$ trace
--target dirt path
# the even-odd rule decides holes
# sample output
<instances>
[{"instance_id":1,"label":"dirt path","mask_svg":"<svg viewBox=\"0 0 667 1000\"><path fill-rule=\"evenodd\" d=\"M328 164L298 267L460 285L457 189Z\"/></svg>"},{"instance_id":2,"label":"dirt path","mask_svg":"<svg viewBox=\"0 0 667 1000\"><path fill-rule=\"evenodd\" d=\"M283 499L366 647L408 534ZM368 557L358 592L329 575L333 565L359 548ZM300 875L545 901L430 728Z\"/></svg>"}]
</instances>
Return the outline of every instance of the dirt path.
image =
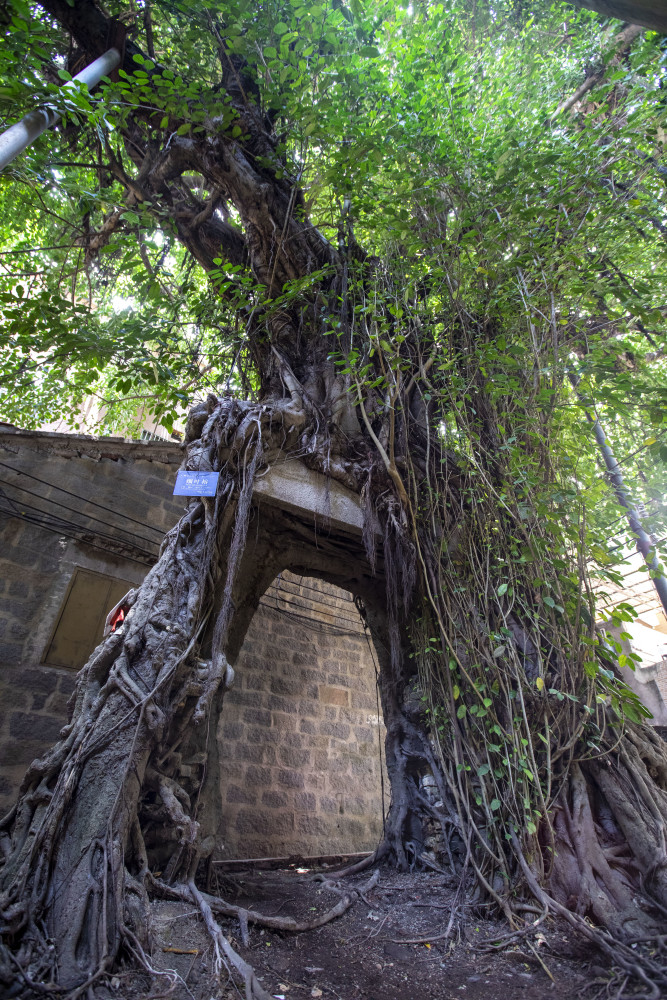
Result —
<instances>
[{"instance_id":1,"label":"dirt path","mask_svg":"<svg viewBox=\"0 0 667 1000\"><path fill-rule=\"evenodd\" d=\"M401 874L383 868L378 883L339 918L312 932L296 935L250 927L248 947L243 948L237 920L223 921L223 929L236 949L254 966L268 994L286 1000L458 1000L507 1000L524 996L533 1000L576 998L597 975L599 988L610 979L602 957L588 953L559 927L543 925L512 943L510 951L486 952L481 943L508 932L506 927L469 910L464 932L454 927L449 938L444 936L456 897L457 883L447 875L432 873ZM195 908L184 903L158 902L153 905L154 943L152 957L155 969L174 969L179 979L173 991L158 980L143 993L137 983L117 977L115 997L166 997L182 1000L237 1000L242 995L224 975L220 984L214 979L212 946ZM229 902L270 915L291 916L302 921L333 906L340 897L314 877L318 872L292 868L288 871L242 871L220 881L220 893ZM367 873L345 881L358 888L368 881Z\"/></svg>"}]
</instances>

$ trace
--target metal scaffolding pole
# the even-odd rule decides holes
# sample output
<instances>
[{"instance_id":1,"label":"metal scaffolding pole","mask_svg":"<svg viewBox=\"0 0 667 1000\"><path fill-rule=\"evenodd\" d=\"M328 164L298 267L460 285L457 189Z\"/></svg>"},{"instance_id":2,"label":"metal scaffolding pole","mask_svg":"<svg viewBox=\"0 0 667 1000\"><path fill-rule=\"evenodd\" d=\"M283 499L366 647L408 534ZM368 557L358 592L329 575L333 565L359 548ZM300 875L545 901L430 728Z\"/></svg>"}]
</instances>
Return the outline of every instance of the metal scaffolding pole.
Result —
<instances>
[{"instance_id":1,"label":"metal scaffolding pole","mask_svg":"<svg viewBox=\"0 0 667 1000\"><path fill-rule=\"evenodd\" d=\"M10 163L46 130L54 125L61 117L54 109L44 108L29 113L19 122L11 126L0 135L0 171ZM91 89L99 83L103 76L110 74L121 63L121 52L114 46L65 84L64 87L71 87L76 83L82 83Z\"/></svg>"},{"instance_id":2,"label":"metal scaffolding pole","mask_svg":"<svg viewBox=\"0 0 667 1000\"><path fill-rule=\"evenodd\" d=\"M607 470L609 480L618 503L624 509L629 527L636 543L637 549L643 556L654 586L666 616L667 616L667 577L663 574L654 543L644 528L637 510L626 487L621 468L613 453L594 407L586 403L578 389L581 377L570 371L569 378L578 399L584 408L586 418L593 427L594 436Z\"/></svg>"},{"instance_id":3,"label":"metal scaffolding pole","mask_svg":"<svg viewBox=\"0 0 667 1000\"><path fill-rule=\"evenodd\" d=\"M644 558L649 571L653 574L652 581L666 615L667 615L667 578L662 574L660 564L655 549L655 545L641 523L638 513L626 489L621 469L609 445L604 431L597 416L593 417L587 413L588 420L592 422L595 438L605 463L611 484L618 502L625 510L630 529L635 538L637 548Z\"/></svg>"}]
</instances>

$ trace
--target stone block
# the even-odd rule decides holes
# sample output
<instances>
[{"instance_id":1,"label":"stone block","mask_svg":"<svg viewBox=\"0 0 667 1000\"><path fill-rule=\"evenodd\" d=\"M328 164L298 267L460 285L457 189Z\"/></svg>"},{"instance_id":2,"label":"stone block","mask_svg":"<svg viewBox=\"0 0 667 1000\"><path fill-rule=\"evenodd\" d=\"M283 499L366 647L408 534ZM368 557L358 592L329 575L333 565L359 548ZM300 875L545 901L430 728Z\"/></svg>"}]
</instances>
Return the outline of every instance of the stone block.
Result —
<instances>
[{"instance_id":1,"label":"stone block","mask_svg":"<svg viewBox=\"0 0 667 1000\"><path fill-rule=\"evenodd\" d=\"M326 775L319 771L309 769L304 772L304 787L307 789L317 791L324 791L326 783Z\"/></svg>"},{"instance_id":2,"label":"stone block","mask_svg":"<svg viewBox=\"0 0 667 1000\"><path fill-rule=\"evenodd\" d=\"M285 787L300 789L304 787L304 777L302 773L298 771L285 768L277 770L277 780L279 784Z\"/></svg>"},{"instance_id":3,"label":"stone block","mask_svg":"<svg viewBox=\"0 0 667 1000\"><path fill-rule=\"evenodd\" d=\"M297 749L301 749L307 746L308 742L305 736L300 733L289 731L284 731L282 734L283 738L282 742L285 746Z\"/></svg>"},{"instance_id":4,"label":"stone block","mask_svg":"<svg viewBox=\"0 0 667 1000\"><path fill-rule=\"evenodd\" d=\"M340 816L337 822L337 827L340 834L348 838L349 842L355 843L359 843L363 840L365 832L364 825L358 820Z\"/></svg>"},{"instance_id":5,"label":"stone block","mask_svg":"<svg viewBox=\"0 0 667 1000\"><path fill-rule=\"evenodd\" d=\"M66 674L61 674L59 681L59 692L66 701L69 702L74 692L76 684L76 673L69 672Z\"/></svg>"},{"instance_id":6,"label":"stone block","mask_svg":"<svg viewBox=\"0 0 667 1000\"><path fill-rule=\"evenodd\" d=\"M320 750L313 754L313 765L316 770L323 773L327 772L331 763L331 759L328 751Z\"/></svg>"},{"instance_id":7,"label":"stone block","mask_svg":"<svg viewBox=\"0 0 667 1000\"><path fill-rule=\"evenodd\" d=\"M328 705L345 706L349 706L349 691L343 688L329 685L319 685L319 700Z\"/></svg>"},{"instance_id":8,"label":"stone block","mask_svg":"<svg viewBox=\"0 0 667 1000\"><path fill-rule=\"evenodd\" d=\"M348 792L351 785L351 777L342 770L328 772L327 778L329 789L334 792L340 792L344 793Z\"/></svg>"},{"instance_id":9,"label":"stone block","mask_svg":"<svg viewBox=\"0 0 667 1000\"><path fill-rule=\"evenodd\" d=\"M53 669L46 667L35 667L26 669L21 671L21 681L23 686L27 687L33 692L38 691L47 695L56 691L60 679L62 691L62 680L67 677L62 677Z\"/></svg>"},{"instance_id":10,"label":"stone block","mask_svg":"<svg viewBox=\"0 0 667 1000\"><path fill-rule=\"evenodd\" d=\"M384 726L382 724L379 726L355 726L355 737L359 743L373 744L377 745L379 741L378 736L383 742L385 734Z\"/></svg>"},{"instance_id":11,"label":"stone block","mask_svg":"<svg viewBox=\"0 0 667 1000\"><path fill-rule=\"evenodd\" d=\"M297 725L297 716L281 712L274 711L272 714L272 723L275 728L285 731L296 731Z\"/></svg>"},{"instance_id":12,"label":"stone block","mask_svg":"<svg viewBox=\"0 0 667 1000\"><path fill-rule=\"evenodd\" d=\"M281 697L274 695L270 695L267 702L267 706L271 711L289 714L294 710L294 700L289 698Z\"/></svg>"},{"instance_id":13,"label":"stone block","mask_svg":"<svg viewBox=\"0 0 667 1000\"><path fill-rule=\"evenodd\" d=\"M232 741L240 740L243 736L245 729L243 723L239 721L229 722L224 722L224 709L223 712L223 723L221 733L223 740Z\"/></svg>"},{"instance_id":14,"label":"stone block","mask_svg":"<svg viewBox=\"0 0 667 1000\"><path fill-rule=\"evenodd\" d=\"M327 677L327 681L329 685L336 685L347 688L354 686L355 682L354 678L341 673L329 673ZM337 701L336 704L349 704L349 691L346 691L347 696L347 700L343 701Z\"/></svg>"},{"instance_id":15,"label":"stone block","mask_svg":"<svg viewBox=\"0 0 667 1000\"><path fill-rule=\"evenodd\" d=\"M243 717L245 722L249 724L262 726L268 728L272 726L272 715L270 711L262 709L251 709L249 708L244 710Z\"/></svg>"},{"instance_id":16,"label":"stone block","mask_svg":"<svg viewBox=\"0 0 667 1000\"><path fill-rule=\"evenodd\" d=\"M364 778L373 773L375 760L371 757L365 757L360 755L359 757L350 759L348 765L350 773L357 778Z\"/></svg>"},{"instance_id":17,"label":"stone block","mask_svg":"<svg viewBox=\"0 0 667 1000\"><path fill-rule=\"evenodd\" d=\"M282 812L273 810L269 811L241 809L236 817L235 828L239 834L259 834L275 836L285 835L292 832L294 828L294 814L288 811Z\"/></svg>"},{"instance_id":18,"label":"stone block","mask_svg":"<svg viewBox=\"0 0 667 1000\"><path fill-rule=\"evenodd\" d=\"M161 499L169 499L171 492L171 488L167 482L154 476L149 476L143 483L143 491Z\"/></svg>"},{"instance_id":19,"label":"stone block","mask_svg":"<svg viewBox=\"0 0 667 1000\"><path fill-rule=\"evenodd\" d=\"M290 459L275 463L254 485L254 493L260 500L297 514L303 518L305 511L317 520L323 531L328 523L359 535L363 529L364 517L359 498L355 493L333 480L307 468L299 459Z\"/></svg>"},{"instance_id":20,"label":"stone block","mask_svg":"<svg viewBox=\"0 0 667 1000\"><path fill-rule=\"evenodd\" d=\"M315 795L310 792L305 792L301 791L296 793L294 799L294 806L296 810L306 812L314 812L317 804Z\"/></svg>"},{"instance_id":21,"label":"stone block","mask_svg":"<svg viewBox=\"0 0 667 1000\"><path fill-rule=\"evenodd\" d=\"M35 759L42 756L49 747L49 744L39 740L27 740L23 741L9 740L2 746L2 756L3 766L6 767L13 765L22 765L27 766Z\"/></svg>"},{"instance_id":22,"label":"stone block","mask_svg":"<svg viewBox=\"0 0 667 1000\"><path fill-rule=\"evenodd\" d=\"M21 661L23 648L22 644L7 642L0 642L0 664L18 665Z\"/></svg>"},{"instance_id":23,"label":"stone block","mask_svg":"<svg viewBox=\"0 0 667 1000\"><path fill-rule=\"evenodd\" d=\"M324 706L310 699L301 699L295 709L300 717L309 717L317 719L321 718L324 714Z\"/></svg>"},{"instance_id":24,"label":"stone block","mask_svg":"<svg viewBox=\"0 0 667 1000\"><path fill-rule=\"evenodd\" d=\"M240 803L250 805L255 805L256 801L256 794L247 788L243 788L233 784L228 787L226 795L226 801L229 803Z\"/></svg>"},{"instance_id":25,"label":"stone block","mask_svg":"<svg viewBox=\"0 0 667 1000\"><path fill-rule=\"evenodd\" d=\"M272 775L270 767L262 767L254 765L247 766L245 774L245 784L259 788L266 788L272 785Z\"/></svg>"},{"instance_id":26,"label":"stone block","mask_svg":"<svg viewBox=\"0 0 667 1000\"><path fill-rule=\"evenodd\" d=\"M265 746L270 745L274 747L282 743L285 738L285 733L277 729L253 728L247 729L247 741L263 743Z\"/></svg>"},{"instance_id":27,"label":"stone block","mask_svg":"<svg viewBox=\"0 0 667 1000\"><path fill-rule=\"evenodd\" d=\"M317 658L310 653L298 652L292 653L292 661L294 665L312 668L316 667L316 660Z\"/></svg>"},{"instance_id":28,"label":"stone block","mask_svg":"<svg viewBox=\"0 0 667 1000\"><path fill-rule=\"evenodd\" d=\"M273 676L270 680L270 692L275 695L289 696L300 695L302 688L300 681L295 678L277 677Z\"/></svg>"},{"instance_id":29,"label":"stone block","mask_svg":"<svg viewBox=\"0 0 667 1000\"><path fill-rule=\"evenodd\" d=\"M262 804L273 809L277 809L286 807L288 803L288 797L286 793L278 790L270 789L262 793Z\"/></svg>"},{"instance_id":30,"label":"stone block","mask_svg":"<svg viewBox=\"0 0 667 1000\"><path fill-rule=\"evenodd\" d=\"M299 724L299 728L302 733L309 735L315 735L318 730L316 725L311 721L307 719L301 719Z\"/></svg>"},{"instance_id":31,"label":"stone block","mask_svg":"<svg viewBox=\"0 0 667 1000\"><path fill-rule=\"evenodd\" d=\"M48 747L58 739L60 731L65 723L63 719L50 716L24 712L14 712L10 717L10 735L18 740L31 741L29 742L39 741L44 748Z\"/></svg>"},{"instance_id":32,"label":"stone block","mask_svg":"<svg viewBox=\"0 0 667 1000\"><path fill-rule=\"evenodd\" d=\"M319 808L321 812L332 814L342 812L342 807L339 802L339 801L329 796L320 796L319 801Z\"/></svg>"},{"instance_id":33,"label":"stone block","mask_svg":"<svg viewBox=\"0 0 667 1000\"><path fill-rule=\"evenodd\" d=\"M303 690L305 690L307 684L315 684L326 681L326 675L325 671L311 667L309 668L302 667L299 671L299 676L303 684Z\"/></svg>"},{"instance_id":34,"label":"stone block","mask_svg":"<svg viewBox=\"0 0 667 1000\"><path fill-rule=\"evenodd\" d=\"M299 833L314 836L325 836L330 833L329 827L326 821L321 817L308 814L302 814L297 817L297 829Z\"/></svg>"},{"instance_id":35,"label":"stone block","mask_svg":"<svg viewBox=\"0 0 667 1000\"><path fill-rule=\"evenodd\" d=\"M236 761L260 764L264 762L264 749L261 743L245 742L240 742L242 741L231 744L227 752L231 758Z\"/></svg>"},{"instance_id":36,"label":"stone block","mask_svg":"<svg viewBox=\"0 0 667 1000\"><path fill-rule=\"evenodd\" d=\"M242 675L242 681L244 690L257 693L266 691L266 674L259 672L247 672ZM240 668L245 670L245 665Z\"/></svg>"},{"instance_id":37,"label":"stone block","mask_svg":"<svg viewBox=\"0 0 667 1000\"><path fill-rule=\"evenodd\" d=\"M357 796L345 796L343 800L343 811L348 814L360 816L364 814L367 808L367 803L361 798Z\"/></svg>"},{"instance_id":38,"label":"stone block","mask_svg":"<svg viewBox=\"0 0 667 1000\"><path fill-rule=\"evenodd\" d=\"M310 753L308 750L298 749L287 746L278 747L278 758L281 763L291 768L306 768L310 766Z\"/></svg>"}]
</instances>

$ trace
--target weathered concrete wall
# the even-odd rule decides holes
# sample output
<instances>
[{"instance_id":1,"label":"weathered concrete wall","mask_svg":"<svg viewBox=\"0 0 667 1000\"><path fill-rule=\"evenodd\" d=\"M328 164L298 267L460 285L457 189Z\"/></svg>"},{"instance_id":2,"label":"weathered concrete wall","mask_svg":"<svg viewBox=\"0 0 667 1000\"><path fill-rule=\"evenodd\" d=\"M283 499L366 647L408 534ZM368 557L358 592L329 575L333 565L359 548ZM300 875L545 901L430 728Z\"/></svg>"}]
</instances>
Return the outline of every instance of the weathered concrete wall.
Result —
<instances>
[{"instance_id":1,"label":"weathered concrete wall","mask_svg":"<svg viewBox=\"0 0 667 1000\"><path fill-rule=\"evenodd\" d=\"M227 696L222 724L225 779L222 792L227 816L224 832L225 857L356 851L375 846L381 827L378 737L374 671L360 621L349 595L315 581L300 582L287 575L262 599L237 665L237 684ZM11 804L27 764L53 744L67 719L67 702L74 686L75 671L42 663L75 570L104 574L122 586L139 584L156 555L162 533L174 524L186 501L171 494L182 451L168 442L133 442L73 435L21 431L0 424L0 813Z\"/></svg>"},{"instance_id":2,"label":"weathered concrete wall","mask_svg":"<svg viewBox=\"0 0 667 1000\"><path fill-rule=\"evenodd\" d=\"M382 831L379 736L384 743L384 730L378 719L374 666L358 612L349 594L325 583L284 573L268 592L254 618L236 666L235 685L227 695L221 724L225 823L222 834L225 849L221 857L269 857L359 851L376 847Z\"/></svg>"}]
</instances>

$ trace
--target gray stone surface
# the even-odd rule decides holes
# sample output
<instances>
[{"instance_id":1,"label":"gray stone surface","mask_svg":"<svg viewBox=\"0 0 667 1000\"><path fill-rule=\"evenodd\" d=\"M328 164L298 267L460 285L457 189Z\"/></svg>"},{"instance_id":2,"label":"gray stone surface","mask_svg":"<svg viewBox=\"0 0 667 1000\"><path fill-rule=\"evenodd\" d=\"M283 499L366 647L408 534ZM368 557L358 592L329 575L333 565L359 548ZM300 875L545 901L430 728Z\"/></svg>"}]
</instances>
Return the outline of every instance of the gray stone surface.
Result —
<instances>
[{"instance_id":1,"label":"gray stone surface","mask_svg":"<svg viewBox=\"0 0 667 1000\"><path fill-rule=\"evenodd\" d=\"M300 461L291 459L277 463L256 481L255 494L259 499L289 511L301 514L305 511L309 512L325 527L329 525L361 535L363 527L363 514L358 496L337 482L309 469Z\"/></svg>"}]
</instances>

